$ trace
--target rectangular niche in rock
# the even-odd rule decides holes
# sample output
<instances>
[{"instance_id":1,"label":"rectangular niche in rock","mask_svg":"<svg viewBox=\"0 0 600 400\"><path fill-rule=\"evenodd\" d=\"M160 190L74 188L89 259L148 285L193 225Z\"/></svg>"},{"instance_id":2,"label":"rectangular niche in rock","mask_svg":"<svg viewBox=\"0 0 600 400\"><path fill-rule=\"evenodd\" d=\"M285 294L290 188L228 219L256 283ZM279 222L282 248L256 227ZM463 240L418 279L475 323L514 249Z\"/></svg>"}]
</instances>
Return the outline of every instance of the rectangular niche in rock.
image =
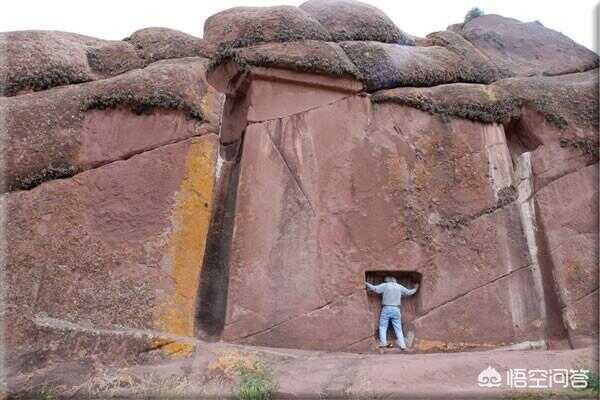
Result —
<instances>
[{"instance_id":1,"label":"rectangular niche in rock","mask_svg":"<svg viewBox=\"0 0 600 400\"><path fill-rule=\"evenodd\" d=\"M412 322L420 313L420 290L412 296L402 298L401 305L402 326L407 346L411 348L415 335L414 328ZM375 285L383 283L386 276L392 276L396 278L399 284L411 289L418 283L421 284L422 274L414 271L391 271L378 270L374 271L365 271L365 281ZM367 290L368 296L369 309L372 316L373 324L374 338L378 339L378 323L381 306L381 295ZM391 324L388 331L388 342L391 343L396 340Z\"/></svg>"}]
</instances>

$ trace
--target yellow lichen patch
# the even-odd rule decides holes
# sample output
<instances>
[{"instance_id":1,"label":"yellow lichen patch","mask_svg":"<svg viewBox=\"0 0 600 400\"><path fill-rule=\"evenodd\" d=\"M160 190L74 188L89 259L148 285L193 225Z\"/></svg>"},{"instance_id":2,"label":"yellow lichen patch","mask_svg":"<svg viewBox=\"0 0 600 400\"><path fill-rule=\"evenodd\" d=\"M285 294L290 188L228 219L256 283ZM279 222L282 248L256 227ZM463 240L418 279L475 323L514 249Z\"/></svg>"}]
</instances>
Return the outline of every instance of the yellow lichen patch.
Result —
<instances>
[{"instance_id":1,"label":"yellow lichen patch","mask_svg":"<svg viewBox=\"0 0 600 400\"><path fill-rule=\"evenodd\" d=\"M210 85L207 84L207 93L202 97L200 105L201 110L204 117L211 121L211 116L215 117L219 113L223 106L224 99L222 94L213 89Z\"/></svg>"},{"instance_id":2,"label":"yellow lichen patch","mask_svg":"<svg viewBox=\"0 0 600 400\"><path fill-rule=\"evenodd\" d=\"M194 345L190 343L173 342L169 344L162 347L163 355L164 354L172 358L183 358L187 357L192 354L194 349Z\"/></svg>"},{"instance_id":3,"label":"yellow lichen patch","mask_svg":"<svg viewBox=\"0 0 600 400\"><path fill-rule=\"evenodd\" d=\"M214 104L215 100L214 101L214 96L209 92L208 94L201 99L200 107L202 112L203 112L203 115L209 115L214 108Z\"/></svg>"},{"instance_id":4,"label":"yellow lichen patch","mask_svg":"<svg viewBox=\"0 0 600 400\"><path fill-rule=\"evenodd\" d=\"M158 323L161 330L179 336L194 336L194 327L195 305L213 203L217 144L215 135L207 135L193 140L188 152L185 168L185 175L177 194L173 215L173 225L169 240L169 247L171 266L170 274L174 284L174 290L168 293L160 311ZM175 342L166 345L162 348L165 353L177 356L186 356L194 349L192 344Z\"/></svg>"},{"instance_id":5,"label":"yellow lichen patch","mask_svg":"<svg viewBox=\"0 0 600 400\"><path fill-rule=\"evenodd\" d=\"M384 161L388 175L388 178L390 183L394 189L400 190L404 189L408 187L410 182L410 177L409 168L405 159L393 156L389 156L384 159Z\"/></svg>"},{"instance_id":6,"label":"yellow lichen patch","mask_svg":"<svg viewBox=\"0 0 600 400\"><path fill-rule=\"evenodd\" d=\"M258 360L255 355L251 354L243 353L236 351L232 351L230 352L225 352L209 364L208 371L211 376L218 377L228 380L233 380L240 369L250 370L251 371L256 369Z\"/></svg>"},{"instance_id":7,"label":"yellow lichen patch","mask_svg":"<svg viewBox=\"0 0 600 400\"><path fill-rule=\"evenodd\" d=\"M422 351L424 352L439 349L444 348L445 342L434 340L418 340L415 346L415 347L418 351Z\"/></svg>"},{"instance_id":8,"label":"yellow lichen patch","mask_svg":"<svg viewBox=\"0 0 600 400\"><path fill-rule=\"evenodd\" d=\"M504 345L504 343L498 344L479 343L459 342L447 342L436 340L431 340L421 339L416 342L415 348L419 351L423 352L436 351L446 351L451 352L460 351L468 349L481 348L493 348L498 347Z\"/></svg>"},{"instance_id":9,"label":"yellow lichen patch","mask_svg":"<svg viewBox=\"0 0 600 400\"><path fill-rule=\"evenodd\" d=\"M186 357L192 353L194 349L194 345L191 343L178 342L177 340L167 339L156 339L152 341L150 349L153 350L160 349L165 355L176 358L182 357Z\"/></svg>"},{"instance_id":10,"label":"yellow lichen patch","mask_svg":"<svg viewBox=\"0 0 600 400\"><path fill-rule=\"evenodd\" d=\"M533 321L530 324L536 328L540 328L543 327L544 323L543 320L539 319L537 319Z\"/></svg>"}]
</instances>

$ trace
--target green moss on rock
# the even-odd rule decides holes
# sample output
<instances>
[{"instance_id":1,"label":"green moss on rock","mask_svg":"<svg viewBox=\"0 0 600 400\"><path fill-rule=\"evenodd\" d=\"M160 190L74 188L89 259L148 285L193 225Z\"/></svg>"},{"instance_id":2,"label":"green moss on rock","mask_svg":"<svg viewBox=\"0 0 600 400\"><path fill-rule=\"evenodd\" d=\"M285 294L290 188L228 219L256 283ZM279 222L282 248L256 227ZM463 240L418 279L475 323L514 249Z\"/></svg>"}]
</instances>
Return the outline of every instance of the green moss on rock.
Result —
<instances>
[{"instance_id":1,"label":"green moss on rock","mask_svg":"<svg viewBox=\"0 0 600 400\"><path fill-rule=\"evenodd\" d=\"M49 165L48 167L44 168L32 175L16 179L17 184L17 188L10 188L10 190L18 189L27 190L34 188L44 182L56 179L68 178L74 176L78 171L76 167L70 165L58 166Z\"/></svg>"},{"instance_id":2,"label":"green moss on rock","mask_svg":"<svg viewBox=\"0 0 600 400\"><path fill-rule=\"evenodd\" d=\"M505 123L519 114L522 103L518 99L512 98L508 98L498 101L494 101L482 103L456 102L439 102L425 94L413 93L409 93L400 96L394 95L390 96L383 92L374 95L371 100L375 103L384 103L388 102L413 107L432 114L436 114L445 117L457 117L485 123Z\"/></svg>"},{"instance_id":3,"label":"green moss on rock","mask_svg":"<svg viewBox=\"0 0 600 400\"><path fill-rule=\"evenodd\" d=\"M598 142L588 138L561 138L559 141L561 148L571 148L579 150L583 153L592 157L597 160L600 154L600 146Z\"/></svg>"},{"instance_id":4,"label":"green moss on rock","mask_svg":"<svg viewBox=\"0 0 600 400\"><path fill-rule=\"evenodd\" d=\"M90 81L91 79L88 74L73 68L63 67L55 67L36 72L31 72L24 75L12 75L0 81L0 95L5 96L16 96L19 92L28 90L35 91L40 91L49 89L58 86L74 84Z\"/></svg>"},{"instance_id":5,"label":"green moss on rock","mask_svg":"<svg viewBox=\"0 0 600 400\"><path fill-rule=\"evenodd\" d=\"M95 95L84 100L83 107L84 111L96 109L102 110L107 109L113 109L122 106L126 107L136 114L141 115L147 115L152 113L154 109L158 108L163 109L179 110L183 111L191 118L203 121L203 116L202 111L197 107L186 102L181 96L163 91L157 91L149 95L141 95L129 90L107 94Z\"/></svg>"},{"instance_id":6,"label":"green moss on rock","mask_svg":"<svg viewBox=\"0 0 600 400\"><path fill-rule=\"evenodd\" d=\"M323 74L339 77L348 76L361 80L362 76L340 47L334 43L318 41L297 41L282 43L272 43L246 48L221 47L209 65L209 70L213 70L220 65L228 61L234 61L242 71L246 71L255 66L287 69L300 72Z\"/></svg>"}]
</instances>

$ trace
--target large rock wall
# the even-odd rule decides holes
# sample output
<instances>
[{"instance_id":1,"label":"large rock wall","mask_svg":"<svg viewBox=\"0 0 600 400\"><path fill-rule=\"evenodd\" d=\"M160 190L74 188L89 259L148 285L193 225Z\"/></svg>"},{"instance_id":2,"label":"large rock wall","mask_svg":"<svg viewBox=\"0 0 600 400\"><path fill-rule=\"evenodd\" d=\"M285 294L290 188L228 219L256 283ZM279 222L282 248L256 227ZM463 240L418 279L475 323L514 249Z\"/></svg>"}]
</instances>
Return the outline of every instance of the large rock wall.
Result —
<instances>
[{"instance_id":1,"label":"large rock wall","mask_svg":"<svg viewBox=\"0 0 600 400\"><path fill-rule=\"evenodd\" d=\"M215 52L214 46L204 40L175 30L162 28L148 28L136 32L122 41L108 41L68 32L31 30L0 33L0 52L3 56L3 62L0 66L0 96L13 96L34 91L41 91L56 87L109 78L126 72L144 67L158 60L187 57L211 57Z\"/></svg>"},{"instance_id":2,"label":"large rock wall","mask_svg":"<svg viewBox=\"0 0 600 400\"><path fill-rule=\"evenodd\" d=\"M311 0L297 7L233 8L206 20L206 40L166 28L146 28L121 41L106 41L63 32L27 31L1 34L0 50L10 58L0 69L4 177L1 185L7 255L3 264L9 372L25 383L33 369L60 372L62 364L50 365L53 356L78 359L89 356L111 363L146 360L157 354L188 355L194 336L258 345L366 352L373 346L379 299L364 292L363 279L388 272L421 282L419 294L404 303L405 332L412 348L420 352L459 351L504 347L559 348L597 344L598 247L598 56L540 24L487 15L418 39L405 34L378 9L350 0Z\"/></svg>"},{"instance_id":3,"label":"large rock wall","mask_svg":"<svg viewBox=\"0 0 600 400\"><path fill-rule=\"evenodd\" d=\"M532 266L521 224L516 189L513 185L513 166L502 126L456 119L446 120L409 107L392 104L372 104L368 96L348 95L325 105L290 115L248 125L244 137L229 272L230 280L227 316L222 338L252 344L337 350L365 350L373 343L374 317L363 284L367 270L414 271L423 274L415 318L407 324L408 333L419 350L456 350L502 346L523 342L539 343L544 341L541 293L527 293L539 278ZM280 83L279 93L295 92L287 83ZM264 96L261 108L279 110L281 101L269 108ZM251 83L257 87L276 84L259 80Z\"/></svg>"},{"instance_id":4,"label":"large rock wall","mask_svg":"<svg viewBox=\"0 0 600 400\"><path fill-rule=\"evenodd\" d=\"M109 328L114 325L169 331L178 335L193 334L193 311L197 281L212 204L212 189L216 150L215 135L189 139L79 174L73 178L45 183L32 190L9 193L4 199L10 219L6 227L6 233L14 245L9 248L7 277L9 281L8 304L15 306L9 316L14 330L7 339L9 344L16 346L29 342L35 334L35 315L42 314L74 322L86 322L97 328Z\"/></svg>"},{"instance_id":5,"label":"large rock wall","mask_svg":"<svg viewBox=\"0 0 600 400\"><path fill-rule=\"evenodd\" d=\"M7 170L2 206L6 216L3 234L8 239L4 266L6 311L2 322L11 328L5 338L10 376L18 370L24 380L32 367L54 369L54 359L78 359L90 355L110 363L131 361L155 349L174 356L188 355L193 347L185 338L194 336L196 301L214 201L214 188L218 166L219 130L222 96L205 82L206 59L191 58L162 62L112 78L2 99L2 108L9 111L3 137L13 151L4 154ZM69 173L55 173L64 166Z\"/></svg>"},{"instance_id":6,"label":"large rock wall","mask_svg":"<svg viewBox=\"0 0 600 400\"><path fill-rule=\"evenodd\" d=\"M3 150L5 169L2 191L32 188L44 181L69 176L117 160L130 157L140 152L209 132L218 133L222 96L208 85L204 78L208 61L199 57L179 60L158 62L144 69L131 71L114 78L59 88L27 95L0 99L0 108L7 118L1 129L7 145Z\"/></svg>"}]
</instances>

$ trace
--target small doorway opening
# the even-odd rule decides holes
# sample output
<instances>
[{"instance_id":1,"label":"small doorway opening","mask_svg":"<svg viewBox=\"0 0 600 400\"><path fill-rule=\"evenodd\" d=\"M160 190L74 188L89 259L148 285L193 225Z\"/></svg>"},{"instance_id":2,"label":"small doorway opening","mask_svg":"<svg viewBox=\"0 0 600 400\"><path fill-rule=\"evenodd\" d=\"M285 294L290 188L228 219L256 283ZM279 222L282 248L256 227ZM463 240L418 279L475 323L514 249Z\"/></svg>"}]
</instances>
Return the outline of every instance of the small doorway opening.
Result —
<instances>
[{"instance_id":1,"label":"small doorway opening","mask_svg":"<svg viewBox=\"0 0 600 400\"><path fill-rule=\"evenodd\" d=\"M415 335L415 330L412 322L420 313L420 290L412 296L403 297L401 303L401 315L403 331L407 346L411 348ZM414 271L391 271L378 270L374 271L365 271L365 280L373 285L383 283L386 276L392 276L396 278L399 284L411 289L417 284L421 285L422 274ZM378 328L379 316L381 308L381 295L368 291L368 298L369 310L372 317L372 323L375 340L378 340ZM390 324L388 331L388 343L394 343L396 339Z\"/></svg>"}]
</instances>

